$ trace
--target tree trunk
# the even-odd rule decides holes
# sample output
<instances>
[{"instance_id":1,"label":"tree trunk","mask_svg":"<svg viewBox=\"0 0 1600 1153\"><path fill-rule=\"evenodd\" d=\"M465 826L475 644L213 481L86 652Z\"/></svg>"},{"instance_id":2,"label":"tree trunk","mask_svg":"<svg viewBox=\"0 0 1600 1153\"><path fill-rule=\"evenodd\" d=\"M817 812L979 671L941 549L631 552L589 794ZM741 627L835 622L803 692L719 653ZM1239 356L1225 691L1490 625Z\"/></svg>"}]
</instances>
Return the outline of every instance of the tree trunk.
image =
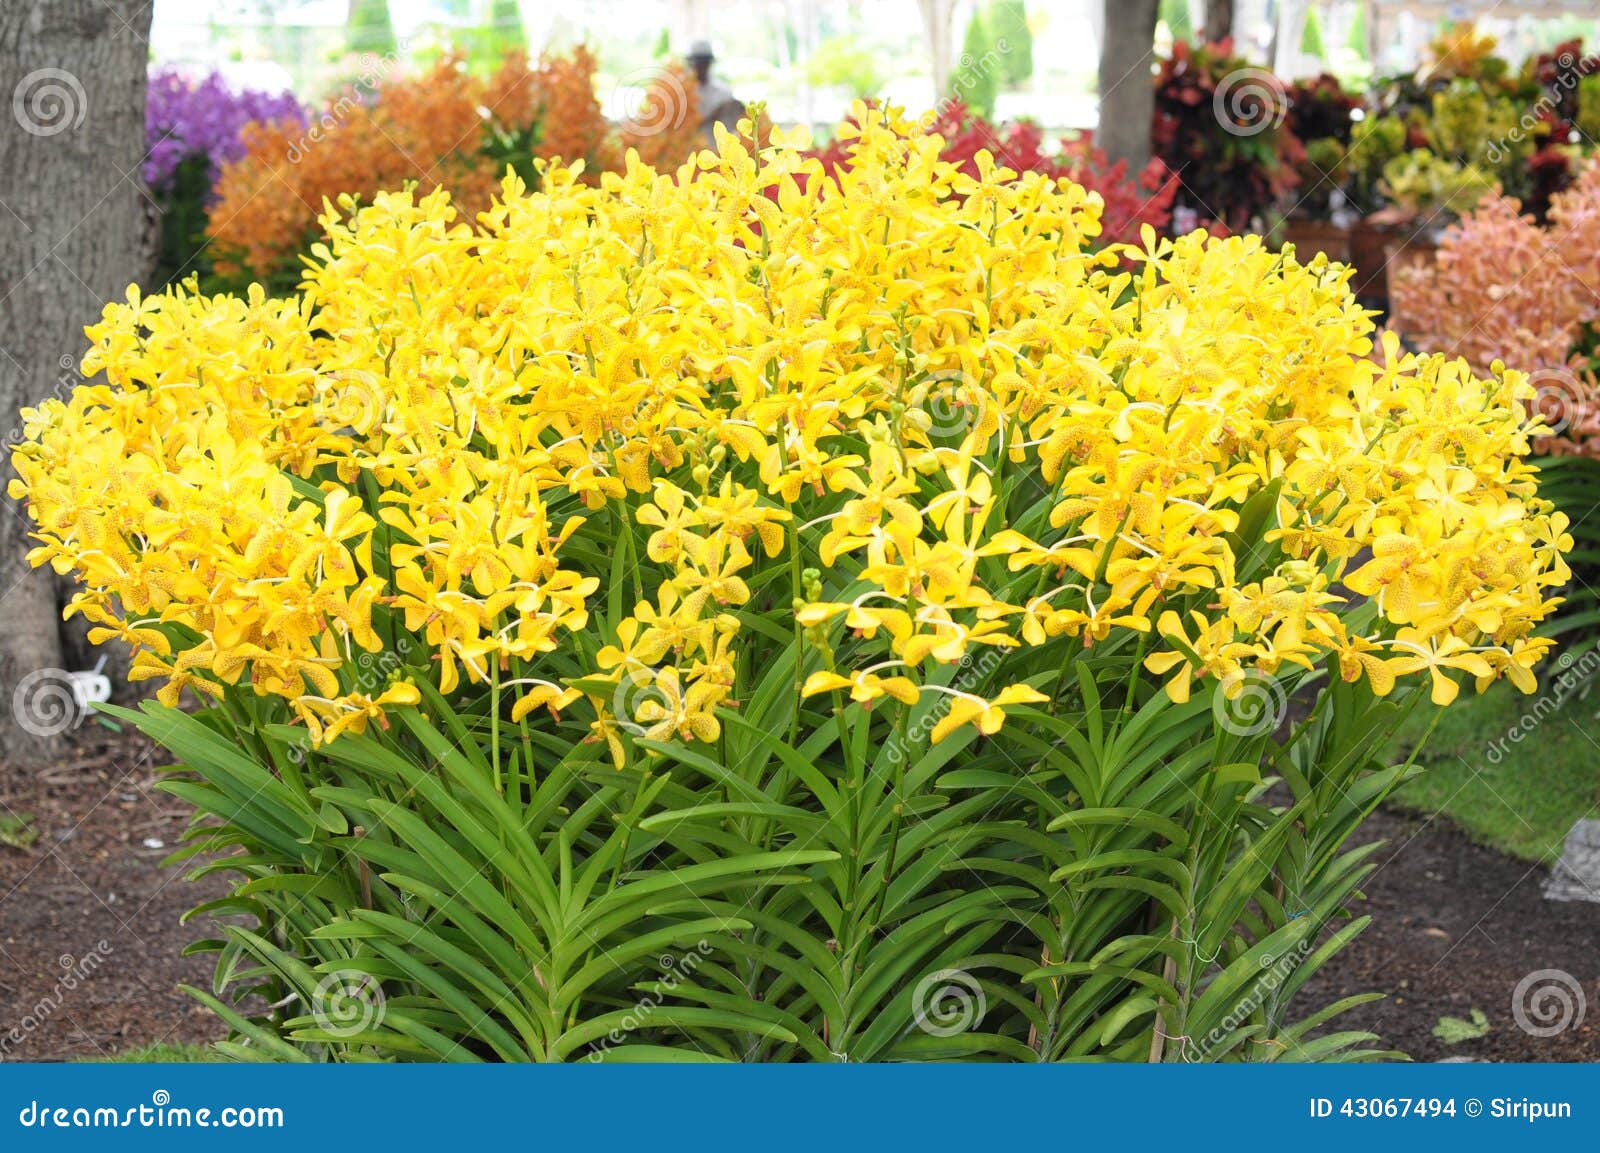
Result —
<instances>
[{"instance_id":1,"label":"tree trunk","mask_svg":"<svg viewBox=\"0 0 1600 1153\"><path fill-rule=\"evenodd\" d=\"M1234 0L1205 0L1204 40L1208 42L1217 42L1232 35L1234 16Z\"/></svg>"},{"instance_id":2,"label":"tree trunk","mask_svg":"<svg viewBox=\"0 0 1600 1153\"><path fill-rule=\"evenodd\" d=\"M954 0L918 0L925 40L929 49L935 104L944 99L950 91L952 56L952 28Z\"/></svg>"},{"instance_id":3,"label":"tree trunk","mask_svg":"<svg viewBox=\"0 0 1600 1153\"><path fill-rule=\"evenodd\" d=\"M1113 160L1125 159L1135 172L1148 161L1151 151L1151 130L1154 111L1154 90L1151 72L1154 55L1154 38L1159 0L1104 0L1104 29L1099 62L1100 110L1096 141Z\"/></svg>"},{"instance_id":4,"label":"tree trunk","mask_svg":"<svg viewBox=\"0 0 1600 1153\"><path fill-rule=\"evenodd\" d=\"M79 379L75 365L87 347L82 326L97 321L105 300L120 299L129 283L145 276L151 265L152 209L142 182L146 65L153 0L7 0L0 9L0 263L0 407L10 428L20 429L17 410L67 393ZM26 563L29 523L23 509L7 498L0 529L0 767L19 768L44 761L73 715L62 669L65 652L57 585L49 568L34 571ZM0 469L11 476L9 450Z\"/></svg>"}]
</instances>

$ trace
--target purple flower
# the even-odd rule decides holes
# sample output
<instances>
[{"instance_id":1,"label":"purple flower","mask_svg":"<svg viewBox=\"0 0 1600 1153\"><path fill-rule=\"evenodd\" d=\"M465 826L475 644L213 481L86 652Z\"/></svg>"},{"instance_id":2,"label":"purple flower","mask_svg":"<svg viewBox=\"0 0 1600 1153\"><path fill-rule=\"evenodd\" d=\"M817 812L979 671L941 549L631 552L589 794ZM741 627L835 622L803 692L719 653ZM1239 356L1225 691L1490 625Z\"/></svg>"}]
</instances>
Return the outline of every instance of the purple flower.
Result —
<instances>
[{"instance_id":1,"label":"purple flower","mask_svg":"<svg viewBox=\"0 0 1600 1153\"><path fill-rule=\"evenodd\" d=\"M213 183L223 164L242 156L245 149L241 136L244 126L255 121L292 120L303 125L305 113L291 92L275 94L252 90L234 91L216 71L198 82L167 68L150 75L147 96L145 181L153 189L160 190L171 181L178 166L190 156L203 155L209 159L210 177Z\"/></svg>"}]
</instances>

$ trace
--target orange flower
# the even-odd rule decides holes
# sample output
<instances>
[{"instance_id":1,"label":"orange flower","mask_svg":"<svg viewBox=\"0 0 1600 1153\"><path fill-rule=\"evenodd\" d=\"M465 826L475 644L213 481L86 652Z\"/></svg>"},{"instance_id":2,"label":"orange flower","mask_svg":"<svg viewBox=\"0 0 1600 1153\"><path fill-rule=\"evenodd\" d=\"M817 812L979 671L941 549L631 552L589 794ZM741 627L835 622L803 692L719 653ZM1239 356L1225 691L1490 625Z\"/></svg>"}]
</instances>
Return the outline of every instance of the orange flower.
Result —
<instances>
[{"instance_id":1,"label":"orange flower","mask_svg":"<svg viewBox=\"0 0 1600 1153\"><path fill-rule=\"evenodd\" d=\"M595 90L596 57L581 46L567 56L543 56L534 68L522 52L508 53L499 69L487 79L471 76L459 54L446 55L427 73L336 95L306 127L290 124L256 124L245 129L246 155L224 168L218 179L209 230L218 254L216 269L225 276L258 277L274 289L290 290L301 275L298 257L320 238L317 222L326 205L347 194L369 203L378 192L415 184L422 195L440 186L449 190L462 219L470 220L490 205L509 164L532 180L534 158L583 163L582 182L597 186L603 172L622 172L626 146L638 148L648 162L668 169L688 158L698 143L698 117L692 82L665 71L648 100L657 101L676 91L669 131L644 133L636 126L616 129L606 120Z\"/></svg>"}]
</instances>

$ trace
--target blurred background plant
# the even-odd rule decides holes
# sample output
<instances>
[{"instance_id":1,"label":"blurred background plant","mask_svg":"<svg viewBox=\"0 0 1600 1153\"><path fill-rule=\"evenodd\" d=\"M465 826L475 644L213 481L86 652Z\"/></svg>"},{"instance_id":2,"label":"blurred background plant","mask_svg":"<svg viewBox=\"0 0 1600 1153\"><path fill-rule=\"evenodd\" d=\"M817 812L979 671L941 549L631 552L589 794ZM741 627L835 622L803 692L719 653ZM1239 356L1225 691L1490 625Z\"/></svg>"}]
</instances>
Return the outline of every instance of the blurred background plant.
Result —
<instances>
[{"instance_id":1,"label":"blurred background plant","mask_svg":"<svg viewBox=\"0 0 1600 1153\"><path fill-rule=\"evenodd\" d=\"M1495 178L1475 165L1456 162L1427 149L1413 149L1385 163L1378 188L1387 200L1402 211L1406 217L1424 227L1442 231L1447 225L1467 213L1485 197L1498 192L1501 188Z\"/></svg>"},{"instance_id":2,"label":"blurred background plant","mask_svg":"<svg viewBox=\"0 0 1600 1153\"><path fill-rule=\"evenodd\" d=\"M1350 179L1348 189L1352 204L1362 213L1376 212L1385 202L1381 184L1385 166L1406 151L1407 131L1403 121L1393 116L1369 115L1352 125L1351 145L1345 160Z\"/></svg>"},{"instance_id":3,"label":"blurred background plant","mask_svg":"<svg viewBox=\"0 0 1600 1153\"><path fill-rule=\"evenodd\" d=\"M886 79L881 56L855 37L835 36L822 41L807 63L807 74L812 84L819 87L840 89L852 97L874 97L878 95Z\"/></svg>"},{"instance_id":4,"label":"blurred background plant","mask_svg":"<svg viewBox=\"0 0 1600 1153\"><path fill-rule=\"evenodd\" d=\"M1196 45L1179 41L1160 65L1156 80L1155 119L1152 134L1153 152L1181 180L1176 202L1201 223L1217 221L1231 232L1247 231L1301 182L1299 167L1304 158L1304 149L1286 123L1289 95L1281 80L1235 54L1232 41Z\"/></svg>"},{"instance_id":5,"label":"blurred background plant","mask_svg":"<svg viewBox=\"0 0 1600 1153\"><path fill-rule=\"evenodd\" d=\"M1297 82L1289 87L1287 129L1304 144L1304 156L1299 165L1299 186L1293 194L1292 214L1323 218L1332 210L1335 200L1347 196L1351 172L1349 159L1361 101L1358 96L1346 90L1336 76L1323 72L1315 77Z\"/></svg>"},{"instance_id":6,"label":"blurred background plant","mask_svg":"<svg viewBox=\"0 0 1600 1153\"><path fill-rule=\"evenodd\" d=\"M161 286L193 273L207 279L212 269L205 234L215 183L224 165L240 160L246 150L245 127L256 122L298 129L304 125L306 113L292 94L235 89L215 71L197 79L167 68L150 74L146 102L146 154L143 176L160 209L160 240L153 282Z\"/></svg>"},{"instance_id":7,"label":"blurred background plant","mask_svg":"<svg viewBox=\"0 0 1600 1153\"><path fill-rule=\"evenodd\" d=\"M304 125L291 121L255 124L243 132L244 154L221 167L209 220L217 284L238 285L255 278L277 293L292 287L300 275L300 257L315 242L322 205L345 193L368 199L379 190L415 185L424 190L448 186L469 218L486 207L508 168L536 186L540 160L583 161L585 182L595 183L604 172L621 170L625 148L634 146L651 164L675 168L701 143L694 79L679 66L653 68L638 103L620 124L607 119L596 90L597 57L583 45L563 54L545 54L533 67L519 51L509 52L491 75L476 77L461 54L445 55L421 76L375 74L331 99Z\"/></svg>"}]
</instances>

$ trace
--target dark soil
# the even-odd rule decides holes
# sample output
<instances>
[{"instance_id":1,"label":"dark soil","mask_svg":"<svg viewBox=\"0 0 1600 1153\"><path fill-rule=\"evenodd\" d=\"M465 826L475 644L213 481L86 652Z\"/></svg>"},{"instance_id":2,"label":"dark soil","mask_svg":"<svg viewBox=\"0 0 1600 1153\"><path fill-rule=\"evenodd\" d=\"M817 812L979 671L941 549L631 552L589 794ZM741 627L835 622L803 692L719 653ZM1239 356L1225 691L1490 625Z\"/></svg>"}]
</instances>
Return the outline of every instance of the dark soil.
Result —
<instances>
[{"instance_id":1,"label":"dark soil","mask_svg":"<svg viewBox=\"0 0 1600 1153\"><path fill-rule=\"evenodd\" d=\"M209 986L211 957L182 957L186 944L209 933L204 923L180 925L180 916L193 906L222 894L228 882L218 876L190 884L179 868L162 868L160 862L177 846L189 816L183 803L153 787L165 754L136 734L117 734L93 723L76 732L63 763L41 773L24 774L0 759L0 820L30 813L37 839L27 848L0 846L0 1060L96 1059L150 1044L204 1043L220 1038L225 1030L177 985Z\"/></svg>"},{"instance_id":2,"label":"dark soil","mask_svg":"<svg viewBox=\"0 0 1600 1153\"><path fill-rule=\"evenodd\" d=\"M182 912L223 892L225 877L192 884L159 863L177 844L188 817L182 803L152 788L164 756L140 738L89 726L76 735L70 755L54 770L24 776L0 762L0 818L30 812L39 838L30 848L0 847L0 1058L11 1060L92 1059L155 1043L206 1043L224 1033L177 985L207 986L211 958L181 956L184 945L211 932L204 924L179 925ZM1547 871L1474 844L1446 821L1385 813L1373 817L1363 835L1388 842L1354 912L1371 914L1373 924L1301 992L1306 1011L1352 993L1381 990L1390 996L1340 1017L1341 1027L1373 1030L1387 1046L1422 1060L1467 1057L1498 1061L1600 1061L1600 904L1547 902L1539 890ZM1584 1020L1546 1039L1518 1028L1512 1012L1513 992L1526 975L1544 969L1563 970L1583 985L1588 1011ZM1489 1018L1486 1035L1449 1046L1432 1034L1442 1016L1470 1020L1475 1007ZM87 973L69 989L63 981L75 972Z\"/></svg>"},{"instance_id":3,"label":"dark soil","mask_svg":"<svg viewBox=\"0 0 1600 1153\"><path fill-rule=\"evenodd\" d=\"M1351 911L1373 917L1366 931L1302 990L1305 1006L1326 1004L1350 994L1379 990L1389 995L1337 1018L1341 1028L1375 1031L1386 1045L1421 1061L1467 1058L1500 1062L1600 1062L1600 903L1546 901L1540 890L1549 868L1513 859L1471 841L1447 819L1381 812L1370 819L1360 836L1389 842L1377 855L1379 866L1362 887L1368 898ZM1552 1037L1538 1037L1518 1026L1512 1001L1520 981L1539 970L1561 970L1581 987L1588 1010ZM1443 1016L1471 1021L1473 1008L1488 1017L1489 1031L1481 1037L1448 1045L1432 1033ZM1535 1028L1556 1023L1534 1012L1524 1014Z\"/></svg>"}]
</instances>

